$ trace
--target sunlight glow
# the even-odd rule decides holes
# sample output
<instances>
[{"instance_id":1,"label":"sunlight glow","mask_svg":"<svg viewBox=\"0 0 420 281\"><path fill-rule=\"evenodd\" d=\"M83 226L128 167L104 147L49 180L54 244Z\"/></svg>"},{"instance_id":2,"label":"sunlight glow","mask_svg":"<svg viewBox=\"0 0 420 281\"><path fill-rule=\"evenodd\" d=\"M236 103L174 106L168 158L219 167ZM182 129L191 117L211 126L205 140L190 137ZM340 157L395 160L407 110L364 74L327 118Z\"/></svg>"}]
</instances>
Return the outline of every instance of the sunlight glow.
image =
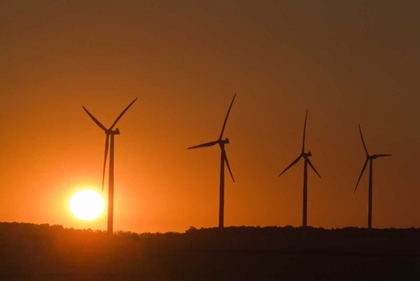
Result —
<instances>
[{"instance_id":1,"label":"sunlight glow","mask_svg":"<svg viewBox=\"0 0 420 281\"><path fill-rule=\"evenodd\" d=\"M89 189L85 189L75 193L71 198L69 202L69 208L72 214L79 219L84 220L92 220L98 218L103 212L105 207L105 203L103 197L97 192Z\"/></svg>"}]
</instances>

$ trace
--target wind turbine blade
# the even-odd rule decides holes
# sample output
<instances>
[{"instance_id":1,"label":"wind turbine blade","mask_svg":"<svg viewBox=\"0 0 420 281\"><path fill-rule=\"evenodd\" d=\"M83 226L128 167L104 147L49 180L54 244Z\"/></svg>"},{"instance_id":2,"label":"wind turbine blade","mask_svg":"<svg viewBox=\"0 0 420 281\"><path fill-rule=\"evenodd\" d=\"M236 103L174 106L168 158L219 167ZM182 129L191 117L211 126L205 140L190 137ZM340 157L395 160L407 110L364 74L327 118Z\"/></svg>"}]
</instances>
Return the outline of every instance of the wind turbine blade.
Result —
<instances>
[{"instance_id":1,"label":"wind turbine blade","mask_svg":"<svg viewBox=\"0 0 420 281\"><path fill-rule=\"evenodd\" d=\"M363 145L364 148L367 156L369 156L369 154L366 146L364 140L362 133L360 123L359 126L359 130Z\"/></svg>"},{"instance_id":2,"label":"wind turbine blade","mask_svg":"<svg viewBox=\"0 0 420 281\"><path fill-rule=\"evenodd\" d=\"M311 162L309 158L305 158L305 159L309 165L320 178L321 178L320 174L319 174Z\"/></svg>"},{"instance_id":3,"label":"wind turbine blade","mask_svg":"<svg viewBox=\"0 0 420 281\"><path fill-rule=\"evenodd\" d=\"M384 157L391 156L391 154L374 154L376 155L372 155L372 157L378 157L376 158L380 157Z\"/></svg>"},{"instance_id":4,"label":"wind turbine blade","mask_svg":"<svg viewBox=\"0 0 420 281\"><path fill-rule=\"evenodd\" d=\"M223 157L228 169L230 174L233 181L234 183L235 181L235 180L232 173L228 160L227 155L225 149L222 149Z\"/></svg>"},{"instance_id":5,"label":"wind turbine blade","mask_svg":"<svg viewBox=\"0 0 420 281\"><path fill-rule=\"evenodd\" d=\"M86 112L91 118L99 127L105 131L107 130L105 126L100 123L88 110L83 106L83 108Z\"/></svg>"},{"instance_id":6,"label":"wind turbine blade","mask_svg":"<svg viewBox=\"0 0 420 281\"><path fill-rule=\"evenodd\" d=\"M124 110L116 119L109 129L110 130L114 129L113 128L117 123L120 119L131 106L137 99L137 98L133 100Z\"/></svg>"},{"instance_id":7,"label":"wind turbine blade","mask_svg":"<svg viewBox=\"0 0 420 281\"><path fill-rule=\"evenodd\" d=\"M305 117L304 125L303 136L302 150L302 154L303 152L304 154L305 142L306 126L308 113L308 109L307 109Z\"/></svg>"},{"instance_id":8,"label":"wind turbine blade","mask_svg":"<svg viewBox=\"0 0 420 281\"><path fill-rule=\"evenodd\" d=\"M205 143L190 147L186 148L188 149L191 149L205 147L212 146L218 143L218 141L214 141L206 143Z\"/></svg>"},{"instance_id":9,"label":"wind turbine blade","mask_svg":"<svg viewBox=\"0 0 420 281\"><path fill-rule=\"evenodd\" d=\"M106 167L107 157L109 146L109 134L107 134L106 137L105 147L104 162L103 169L102 186L102 192L104 189L105 173Z\"/></svg>"},{"instance_id":10,"label":"wind turbine blade","mask_svg":"<svg viewBox=\"0 0 420 281\"><path fill-rule=\"evenodd\" d=\"M366 160L363 167L360 175L357 182L356 186L354 190L354 194L356 192L358 185L362 176L364 172L366 167L369 160L370 159L366 159Z\"/></svg>"},{"instance_id":11,"label":"wind turbine blade","mask_svg":"<svg viewBox=\"0 0 420 281\"><path fill-rule=\"evenodd\" d=\"M279 177L284 173L290 168L298 162L302 156L301 155L295 159L288 167L283 170L283 171L279 176Z\"/></svg>"},{"instance_id":12,"label":"wind turbine blade","mask_svg":"<svg viewBox=\"0 0 420 281\"><path fill-rule=\"evenodd\" d=\"M236 96L236 92L233 98L229 108L223 124L220 136L219 135L219 140L222 139L224 131L228 117L234 101Z\"/></svg>"}]
</instances>

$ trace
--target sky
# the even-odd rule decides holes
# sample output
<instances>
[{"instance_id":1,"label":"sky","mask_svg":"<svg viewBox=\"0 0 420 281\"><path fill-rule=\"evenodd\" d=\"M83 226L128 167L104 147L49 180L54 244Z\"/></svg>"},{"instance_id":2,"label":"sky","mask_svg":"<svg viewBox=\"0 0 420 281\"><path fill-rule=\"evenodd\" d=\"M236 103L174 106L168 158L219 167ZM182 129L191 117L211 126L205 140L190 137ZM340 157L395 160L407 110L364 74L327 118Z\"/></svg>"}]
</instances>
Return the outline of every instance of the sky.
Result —
<instances>
[{"instance_id":1,"label":"sky","mask_svg":"<svg viewBox=\"0 0 420 281\"><path fill-rule=\"evenodd\" d=\"M367 227L368 170L363 176L357 191L353 192L366 157L358 130L360 123L369 153L391 153L393 156L375 160L373 178L373 227L382 228L420 227L420 218L418 164L420 135L419 120L420 88L417 77L420 60L419 1L327 1L251 1L247 0L183 1L7 1L0 1L0 159L1 175L0 221L58 224L67 227L106 230L106 214L91 222L78 221L68 211L68 200L75 191L87 187L101 192L102 171L105 135L82 109L83 105L107 128L132 100L139 98L117 124L121 134L115 137L115 195L114 230L142 232L182 232L191 227L214 227L218 225L220 151L217 146L193 150L186 147L217 139L233 95L237 93L224 134L230 141L226 148L235 183L225 174L225 226L300 226L302 219L303 160L278 178L278 174L300 154L305 111L309 110L306 135L306 148L313 153L311 160L322 178L318 178L313 171L308 171L308 225L327 228Z\"/></svg>"}]
</instances>

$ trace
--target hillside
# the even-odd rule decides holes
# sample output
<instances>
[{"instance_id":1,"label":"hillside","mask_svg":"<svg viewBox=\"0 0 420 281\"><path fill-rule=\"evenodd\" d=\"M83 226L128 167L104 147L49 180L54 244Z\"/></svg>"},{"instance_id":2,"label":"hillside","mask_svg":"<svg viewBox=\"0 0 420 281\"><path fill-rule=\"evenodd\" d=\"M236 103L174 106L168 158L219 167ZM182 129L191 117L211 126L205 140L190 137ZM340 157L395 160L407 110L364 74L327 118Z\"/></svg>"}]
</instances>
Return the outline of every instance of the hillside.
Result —
<instances>
[{"instance_id":1,"label":"hillside","mask_svg":"<svg viewBox=\"0 0 420 281\"><path fill-rule=\"evenodd\" d=\"M356 228L333 229L309 228L307 237L303 241L300 228L288 227L231 227L221 230L216 228L204 229L191 228L184 233L145 233L141 234L121 231L111 237L101 231L66 229L61 226L39 225L20 223L0 223L0 260L1 280L356 280L420 280L420 229L377 229L368 235L366 229Z\"/></svg>"}]
</instances>

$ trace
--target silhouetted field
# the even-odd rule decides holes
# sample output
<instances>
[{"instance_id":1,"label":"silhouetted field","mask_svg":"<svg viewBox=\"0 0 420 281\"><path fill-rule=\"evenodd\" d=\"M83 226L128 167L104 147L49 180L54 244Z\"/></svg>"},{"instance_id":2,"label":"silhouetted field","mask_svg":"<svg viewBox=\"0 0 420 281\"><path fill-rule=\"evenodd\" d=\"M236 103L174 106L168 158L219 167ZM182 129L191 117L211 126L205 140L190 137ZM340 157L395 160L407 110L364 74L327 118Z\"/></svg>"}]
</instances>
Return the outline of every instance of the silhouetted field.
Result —
<instances>
[{"instance_id":1,"label":"silhouetted field","mask_svg":"<svg viewBox=\"0 0 420 281\"><path fill-rule=\"evenodd\" d=\"M38 225L19 223L0 223L0 280L198 280L378 280L420 280L420 229L389 229L375 230L368 236L366 229L350 228L329 230L320 228L309 228L306 240L302 239L301 228L285 227L229 227L222 230L216 228L206 229L191 228L184 233L144 233L118 232L111 237L100 231L65 229L61 226Z\"/></svg>"}]
</instances>

